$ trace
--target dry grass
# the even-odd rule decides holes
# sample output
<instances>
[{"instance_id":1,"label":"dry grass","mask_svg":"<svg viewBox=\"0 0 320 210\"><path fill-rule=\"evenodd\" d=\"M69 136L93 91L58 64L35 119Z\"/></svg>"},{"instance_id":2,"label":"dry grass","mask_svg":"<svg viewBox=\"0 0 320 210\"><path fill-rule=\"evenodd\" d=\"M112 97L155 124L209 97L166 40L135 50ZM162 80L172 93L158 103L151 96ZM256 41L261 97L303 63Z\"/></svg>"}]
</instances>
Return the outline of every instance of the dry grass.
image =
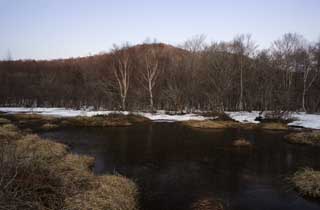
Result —
<instances>
[{"instance_id":1,"label":"dry grass","mask_svg":"<svg viewBox=\"0 0 320 210\"><path fill-rule=\"evenodd\" d=\"M90 127L100 127L119 126L130 126L135 124L142 123L150 122L150 120L142 116L130 114L129 115L119 114L112 114L108 115L102 115L90 117L74 117L66 119L61 123L65 126L69 126Z\"/></svg>"},{"instance_id":2,"label":"dry grass","mask_svg":"<svg viewBox=\"0 0 320 210\"><path fill-rule=\"evenodd\" d=\"M56 129L63 126L76 127L101 127L124 126L129 126L141 123L146 123L151 121L149 119L139 115L130 114L126 115L119 113L115 113L107 115L100 115L89 117L81 117L83 116L76 117L62 118L51 116L46 116L35 114L21 114L5 115L1 115L0 122L1 126L1 119L5 120L2 122L10 122L10 120L16 124L21 128L31 128L34 130L51 130Z\"/></svg>"},{"instance_id":3,"label":"dry grass","mask_svg":"<svg viewBox=\"0 0 320 210\"><path fill-rule=\"evenodd\" d=\"M204 197L195 201L192 205L192 209L195 210L223 210L225 209L221 201L218 200L211 197Z\"/></svg>"},{"instance_id":4,"label":"dry grass","mask_svg":"<svg viewBox=\"0 0 320 210\"><path fill-rule=\"evenodd\" d=\"M220 112L212 111L212 112L196 113L205 117L209 117L213 118L217 120L228 121L232 121L232 119L229 115L224 112Z\"/></svg>"},{"instance_id":5,"label":"dry grass","mask_svg":"<svg viewBox=\"0 0 320 210\"><path fill-rule=\"evenodd\" d=\"M278 122L271 122L269 123L260 123L258 126L259 129L268 130L288 130L288 128L287 124Z\"/></svg>"},{"instance_id":6,"label":"dry grass","mask_svg":"<svg viewBox=\"0 0 320 210\"><path fill-rule=\"evenodd\" d=\"M106 209L115 210L132 210L137 208L137 189L134 183L124 177L114 176L108 176L96 177L91 170L95 160L92 157L75 155L68 153L68 148L62 144L44 140L36 135L28 135L8 141L0 141L0 210L15 210L19 209L34 210L57 210L86 209L102 210ZM2 130L6 133L11 132L14 127L7 126L4 129L2 125Z\"/></svg>"},{"instance_id":7,"label":"dry grass","mask_svg":"<svg viewBox=\"0 0 320 210\"><path fill-rule=\"evenodd\" d=\"M0 141L9 141L18 139L20 137L20 133L18 131L17 127L13 126L15 125L10 124L7 124L0 126Z\"/></svg>"},{"instance_id":8,"label":"dry grass","mask_svg":"<svg viewBox=\"0 0 320 210\"><path fill-rule=\"evenodd\" d=\"M286 138L289 143L298 144L303 144L316 146L320 146L320 132L315 132L309 132L293 133L286 136Z\"/></svg>"},{"instance_id":9,"label":"dry grass","mask_svg":"<svg viewBox=\"0 0 320 210\"><path fill-rule=\"evenodd\" d=\"M18 113L16 114L10 115L13 119L18 120L33 120L49 122L52 121L56 121L57 118L53 116L42 115L38 114L30 114Z\"/></svg>"},{"instance_id":10,"label":"dry grass","mask_svg":"<svg viewBox=\"0 0 320 210\"><path fill-rule=\"evenodd\" d=\"M212 120L199 121L193 120L188 121L182 122L182 126L183 125L194 128L198 128L213 129L223 129L232 128L236 128L241 126L240 123L234 121L230 121Z\"/></svg>"},{"instance_id":11,"label":"dry grass","mask_svg":"<svg viewBox=\"0 0 320 210\"><path fill-rule=\"evenodd\" d=\"M56 124L48 123L46 123L42 125L41 128L43 130L47 130L45 131L52 130L59 128L60 127Z\"/></svg>"},{"instance_id":12,"label":"dry grass","mask_svg":"<svg viewBox=\"0 0 320 210\"><path fill-rule=\"evenodd\" d=\"M14 114L0 115L5 119L9 120L15 124L20 128L31 128L34 130L48 130L57 128L58 125L61 120L61 118L59 118L51 116L45 116L36 114L32 114L18 113L19 114Z\"/></svg>"},{"instance_id":13,"label":"dry grass","mask_svg":"<svg viewBox=\"0 0 320 210\"><path fill-rule=\"evenodd\" d=\"M252 146L251 142L245 139L240 139L233 141L232 145L238 147L248 147Z\"/></svg>"},{"instance_id":14,"label":"dry grass","mask_svg":"<svg viewBox=\"0 0 320 210\"><path fill-rule=\"evenodd\" d=\"M302 195L315 198L320 198L320 171L313 171L315 170L309 168L305 168L298 171L290 178L290 180L294 186Z\"/></svg>"},{"instance_id":15,"label":"dry grass","mask_svg":"<svg viewBox=\"0 0 320 210\"><path fill-rule=\"evenodd\" d=\"M139 209L136 202L137 198L137 191L134 183L126 178L119 176L106 175L98 177L93 184L92 189L68 198L66 201L66 205L67 209L72 210L85 210L89 209L96 210L104 209L121 210L132 210ZM114 201L116 197L116 202Z\"/></svg>"},{"instance_id":16,"label":"dry grass","mask_svg":"<svg viewBox=\"0 0 320 210\"><path fill-rule=\"evenodd\" d=\"M279 110L277 111L267 112L265 115L264 119L262 119L262 122L271 122L287 124L295 120L297 120L296 119L292 117L291 112L287 111L279 111Z\"/></svg>"},{"instance_id":17,"label":"dry grass","mask_svg":"<svg viewBox=\"0 0 320 210\"><path fill-rule=\"evenodd\" d=\"M11 122L11 121L5 118L0 118L0 125L6 124L10 124Z\"/></svg>"}]
</instances>

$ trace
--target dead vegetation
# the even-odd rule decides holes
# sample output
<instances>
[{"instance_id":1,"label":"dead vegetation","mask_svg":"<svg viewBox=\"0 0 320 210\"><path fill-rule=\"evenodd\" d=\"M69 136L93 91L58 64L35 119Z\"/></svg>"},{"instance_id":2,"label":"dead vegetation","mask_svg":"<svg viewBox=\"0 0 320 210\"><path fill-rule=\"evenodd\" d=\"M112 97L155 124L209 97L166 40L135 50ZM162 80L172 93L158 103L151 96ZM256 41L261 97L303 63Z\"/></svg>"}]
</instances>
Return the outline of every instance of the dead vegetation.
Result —
<instances>
[{"instance_id":1,"label":"dead vegetation","mask_svg":"<svg viewBox=\"0 0 320 210\"><path fill-rule=\"evenodd\" d=\"M7 141L17 140L20 136L20 132L19 134L17 127L13 126L15 125L10 124L7 124L0 126L0 140L8 142Z\"/></svg>"},{"instance_id":2,"label":"dead vegetation","mask_svg":"<svg viewBox=\"0 0 320 210\"><path fill-rule=\"evenodd\" d=\"M314 131L312 132L308 132L292 133L286 136L286 140L290 143L296 144L300 144L316 146L320 146L320 132L318 131Z\"/></svg>"},{"instance_id":3,"label":"dead vegetation","mask_svg":"<svg viewBox=\"0 0 320 210\"><path fill-rule=\"evenodd\" d=\"M203 120L205 121L189 120L191 121L187 121L180 123L183 125L194 128L209 129L221 129L240 128L246 130L253 130L257 129L264 130L288 130L288 126L286 124L280 123L270 123L272 122L266 123L255 124L251 123L242 123L230 120Z\"/></svg>"},{"instance_id":4,"label":"dead vegetation","mask_svg":"<svg viewBox=\"0 0 320 210\"><path fill-rule=\"evenodd\" d=\"M292 112L286 111L282 111L279 110L275 111L269 111L265 113L264 117L258 119L263 123L276 123L287 124L294 121L296 119L292 117Z\"/></svg>"},{"instance_id":5,"label":"dead vegetation","mask_svg":"<svg viewBox=\"0 0 320 210\"><path fill-rule=\"evenodd\" d=\"M265 123L260 123L258 126L259 129L268 130L288 130L288 128L287 124L280 122L263 122Z\"/></svg>"},{"instance_id":6,"label":"dead vegetation","mask_svg":"<svg viewBox=\"0 0 320 210\"><path fill-rule=\"evenodd\" d=\"M61 124L64 126L70 126L89 127L99 127L120 126L129 126L140 123L146 123L151 121L149 119L139 115L129 114L127 115L115 113L115 114L104 115L100 115L89 117L77 117L67 118L63 120Z\"/></svg>"},{"instance_id":7,"label":"dead vegetation","mask_svg":"<svg viewBox=\"0 0 320 210\"><path fill-rule=\"evenodd\" d=\"M241 126L240 123L233 121L212 120L199 121L195 120L192 120L188 121L182 122L182 126L183 125L194 128L212 129L222 129L233 128L237 128Z\"/></svg>"},{"instance_id":8,"label":"dead vegetation","mask_svg":"<svg viewBox=\"0 0 320 210\"><path fill-rule=\"evenodd\" d=\"M225 209L223 203L219 200L215 199L211 197L204 197L195 201L192 205L192 209L195 210L223 210Z\"/></svg>"},{"instance_id":9,"label":"dead vegetation","mask_svg":"<svg viewBox=\"0 0 320 210\"><path fill-rule=\"evenodd\" d=\"M0 125L7 124L11 123L11 121L7 119L3 118L0 118Z\"/></svg>"},{"instance_id":10,"label":"dead vegetation","mask_svg":"<svg viewBox=\"0 0 320 210\"><path fill-rule=\"evenodd\" d=\"M80 116L78 117L68 117L66 118L50 116L46 116L35 114L30 114L21 113L17 114L12 114L8 115L2 114L2 117L0 119L0 126L2 121L5 122L11 122L15 123L19 127L24 129L31 128L36 131L46 131L51 130L58 129L62 127L101 127L124 126L129 126L141 123L146 123L151 121L149 119L139 115L129 114L127 115L119 113L112 113L108 115L100 115L89 117Z\"/></svg>"},{"instance_id":11,"label":"dead vegetation","mask_svg":"<svg viewBox=\"0 0 320 210\"><path fill-rule=\"evenodd\" d=\"M296 189L304 196L306 196L314 198L320 198L320 171L316 171L310 168L306 168L299 170L289 179L295 188Z\"/></svg>"},{"instance_id":12,"label":"dead vegetation","mask_svg":"<svg viewBox=\"0 0 320 210\"><path fill-rule=\"evenodd\" d=\"M201 115L205 117L209 117L216 120L227 121L233 121L233 120L229 115L224 112L210 111L212 112L209 112L195 113Z\"/></svg>"},{"instance_id":13,"label":"dead vegetation","mask_svg":"<svg viewBox=\"0 0 320 210\"><path fill-rule=\"evenodd\" d=\"M107 209L114 210L132 210L137 209L137 189L135 184L124 177L111 175L99 176L95 176L91 170L95 160L91 157L75 155L68 152L68 149L65 145L42 139L36 135L22 135L16 127L12 126L0 126L0 210L14 210L18 209L33 210L88 210L86 209L101 210Z\"/></svg>"},{"instance_id":14,"label":"dead vegetation","mask_svg":"<svg viewBox=\"0 0 320 210\"><path fill-rule=\"evenodd\" d=\"M59 125L50 123L46 123L42 125L41 128L43 130L51 130L59 128Z\"/></svg>"}]
</instances>

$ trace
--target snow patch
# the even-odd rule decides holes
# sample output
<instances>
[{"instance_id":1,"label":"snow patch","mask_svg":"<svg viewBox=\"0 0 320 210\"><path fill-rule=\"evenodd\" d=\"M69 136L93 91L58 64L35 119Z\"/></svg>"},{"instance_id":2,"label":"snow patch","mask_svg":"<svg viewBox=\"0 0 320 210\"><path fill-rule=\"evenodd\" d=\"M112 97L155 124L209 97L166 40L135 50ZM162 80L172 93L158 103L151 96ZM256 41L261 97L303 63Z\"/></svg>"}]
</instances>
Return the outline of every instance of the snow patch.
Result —
<instances>
[{"instance_id":1,"label":"snow patch","mask_svg":"<svg viewBox=\"0 0 320 210\"><path fill-rule=\"evenodd\" d=\"M127 115L131 113L143 116L153 121L166 122L184 121L193 120L197 120L201 121L203 120L214 119L211 117L206 117L196 114L168 115L164 110L160 110L155 113L136 112L118 111L93 111L90 109L84 110L80 110L61 108L36 108L14 107L0 107L0 112L15 113L22 113L46 115L50 115L60 117L68 117L85 116L89 117L97 115L108 115L112 113L119 113ZM292 114L292 115L296 120L288 124L290 126L300 126L306 128L316 129L320 129L320 114L308 114L301 112ZM244 123L260 123L254 120L259 116L260 111L253 111L251 112L226 112L231 118L239 122Z\"/></svg>"},{"instance_id":2,"label":"snow patch","mask_svg":"<svg viewBox=\"0 0 320 210\"><path fill-rule=\"evenodd\" d=\"M259 111L254 111L250 112L226 112L233 120L243 123L259 123L259 121L255 121L256 118L259 117Z\"/></svg>"},{"instance_id":3,"label":"snow patch","mask_svg":"<svg viewBox=\"0 0 320 210\"><path fill-rule=\"evenodd\" d=\"M296 118L296 120L288 124L290 126L300 126L306 128L316 129L320 129L320 114L307 114L302 112L300 113L296 113L291 116L294 118Z\"/></svg>"},{"instance_id":4,"label":"snow patch","mask_svg":"<svg viewBox=\"0 0 320 210\"><path fill-rule=\"evenodd\" d=\"M48 115L62 117L68 117L85 116L89 117L97 115L108 115L112 113L118 113L127 115L131 113L143 116L151 120L156 121L161 121L170 122L179 121L198 120L202 120L211 119L211 118L198 115L194 114L172 115L164 114L166 113L162 110L156 113L133 112L123 111L97 111L83 110L79 110L60 108L34 108L14 107L0 107L0 112L15 113L22 113L33 114Z\"/></svg>"}]
</instances>

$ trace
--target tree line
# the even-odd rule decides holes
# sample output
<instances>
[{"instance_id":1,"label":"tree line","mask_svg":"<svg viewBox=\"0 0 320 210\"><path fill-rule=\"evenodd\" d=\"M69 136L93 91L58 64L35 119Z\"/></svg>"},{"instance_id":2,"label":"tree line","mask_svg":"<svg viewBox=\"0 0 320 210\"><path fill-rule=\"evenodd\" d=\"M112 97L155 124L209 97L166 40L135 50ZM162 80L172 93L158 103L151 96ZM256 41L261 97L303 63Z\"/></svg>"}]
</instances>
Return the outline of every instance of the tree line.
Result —
<instances>
[{"instance_id":1,"label":"tree line","mask_svg":"<svg viewBox=\"0 0 320 210\"><path fill-rule=\"evenodd\" d=\"M320 42L310 42L300 35L293 33L287 33L273 43L269 49L259 49L257 45L252 39L250 35L240 35L229 41L207 43L204 36L197 36L176 47L160 43L145 43L133 46L126 44L119 46L115 45L110 52L88 57L44 61L30 60L14 60L7 59L0 62L0 106L32 106L81 108L86 107L92 107L96 109L123 110L155 110L159 109L189 112L199 110L216 111L239 110L284 110L314 112L320 112Z\"/></svg>"}]
</instances>

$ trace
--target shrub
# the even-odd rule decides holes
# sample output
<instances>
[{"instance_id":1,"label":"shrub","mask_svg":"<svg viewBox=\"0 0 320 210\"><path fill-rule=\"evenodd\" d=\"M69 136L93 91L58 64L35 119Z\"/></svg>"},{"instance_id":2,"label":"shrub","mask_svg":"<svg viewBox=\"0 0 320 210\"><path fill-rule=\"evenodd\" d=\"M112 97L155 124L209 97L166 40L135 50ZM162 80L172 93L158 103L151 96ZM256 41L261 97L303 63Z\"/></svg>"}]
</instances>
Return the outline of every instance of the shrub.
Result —
<instances>
[{"instance_id":1,"label":"shrub","mask_svg":"<svg viewBox=\"0 0 320 210\"><path fill-rule=\"evenodd\" d=\"M227 120L233 121L233 120L229 115L224 112L221 112L213 111L211 112L207 112L201 113L202 116L207 117L213 118L215 120L222 120L229 121Z\"/></svg>"},{"instance_id":2,"label":"shrub","mask_svg":"<svg viewBox=\"0 0 320 210\"><path fill-rule=\"evenodd\" d=\"M269 112L266 112L266 113L263 119L260 120L263 122L271 122L286 123L286 124L291 122L295 120L296 119L291 116L291 112L287 111L273 111Z\"/></svg>"}]
</instances>

